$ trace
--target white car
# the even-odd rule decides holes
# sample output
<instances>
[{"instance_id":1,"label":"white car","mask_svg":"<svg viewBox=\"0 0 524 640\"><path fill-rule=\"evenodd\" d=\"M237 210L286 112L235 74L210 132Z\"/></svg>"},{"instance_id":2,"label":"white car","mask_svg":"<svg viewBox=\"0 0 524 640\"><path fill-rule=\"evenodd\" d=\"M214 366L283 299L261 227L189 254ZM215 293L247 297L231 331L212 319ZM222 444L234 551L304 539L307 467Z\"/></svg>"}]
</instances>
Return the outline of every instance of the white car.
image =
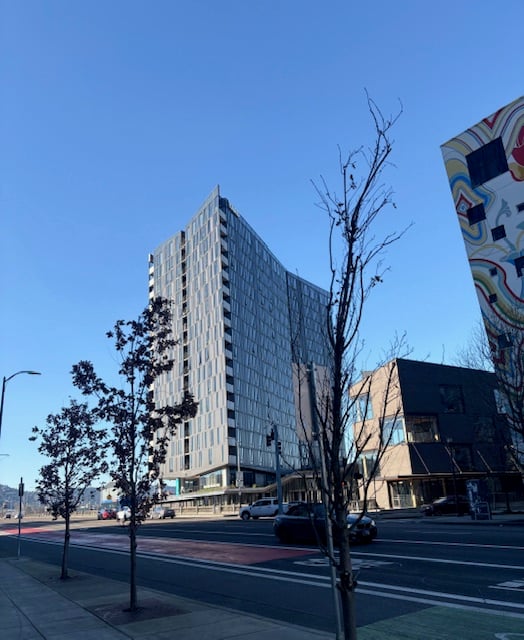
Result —
<instances>
[{"instance_id":1,"label":"white car","mask_svg":"<svg viewBox=\"0 0 524 640\"><path fill-rule=\"evenodd\" d=\"M125 523L125 522L131 518L131 511L130 507L126 506L124 506L121 510L117 511L116 516L117 521Z\"/></svg>"},{"instance_id":2,"label":"white car","mask_svg":"<svg viewBox=\"0 0 524 640\"><path fill-rule=\"evenodd\" d=\"M275 517L278 513L278 502L277 498L263 498L247 506L241 507L239 513L240 518L247 521L251 518L256 519L260 517ZM284 514L287 510L289 505L285 503L282 505Z\"/></svg>"},{"instance_id":3,"label":"white car","mask_svg":"<svg viewBox=\"0 0 524 640\"><path fill-rule=\"evenodd\" d=\"M169 507L164 507L157 505L153 509L150 513L149 517L152 519L166 519L168 518L173 519L175 516L175 512L173 508Z\"/></svg>"}]
</instances>

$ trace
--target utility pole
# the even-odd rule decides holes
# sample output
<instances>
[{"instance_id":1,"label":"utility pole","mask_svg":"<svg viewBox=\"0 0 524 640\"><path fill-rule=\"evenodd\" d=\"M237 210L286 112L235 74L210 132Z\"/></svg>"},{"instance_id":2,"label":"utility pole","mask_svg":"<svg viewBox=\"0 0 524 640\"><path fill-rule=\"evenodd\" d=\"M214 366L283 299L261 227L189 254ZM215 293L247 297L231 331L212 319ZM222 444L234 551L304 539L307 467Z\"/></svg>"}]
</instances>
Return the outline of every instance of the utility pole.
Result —
<instances>
[{"instance_id":1,"label":"utility pole","mask_svg":"<svg viewBox=\"0 0 524 640\"><path fill-rule=\"evenodd\" d=\"M17 552L17 559L20 560L20 553L21 531L22 509L22 498L24 494L24 486L23 479L21 476L18 490L19 496L19 500L18 523L18 529Z\"/></svg>"}]
</instances>

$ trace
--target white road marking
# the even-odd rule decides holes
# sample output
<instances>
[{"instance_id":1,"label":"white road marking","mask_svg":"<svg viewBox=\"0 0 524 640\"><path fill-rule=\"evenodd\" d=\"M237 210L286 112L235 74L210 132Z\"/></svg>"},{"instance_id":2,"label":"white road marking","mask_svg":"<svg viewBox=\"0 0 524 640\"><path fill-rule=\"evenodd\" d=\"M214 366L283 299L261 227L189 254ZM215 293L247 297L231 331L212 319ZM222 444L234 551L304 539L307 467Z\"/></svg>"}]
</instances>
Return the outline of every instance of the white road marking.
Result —
<instances>
[{"instance_id":1,"label":"white road marking","mask_svg":"<svg viewBox=\"0 0 524 640\"><path fill-rule=\"evenodd\" d=\"M487 563L434 558L389 554L378 554L358 552L353 552L352 556L358 557L362 556L378 558L388 558L400 560L413 560L432 563L457 565L466 566L490 568L515 570L524 571L524 565L510 565L491 563Z\"/></svg>"},{"instance_id":2,"label":"white road marking","mask_svg":"<svg viewBox=\"0 0 524 640\"><path fill-rule=\"evenodd\" d=\"M490 588L495 589L507 590L511 591L524 592L524 580L511 580L513 581L508 581L494 585L490 586Z\"/></svg>"},{"instance_id":3,"label":"white road marking","mask_svg":"<svg viewBox=\"0 0 524 640\"><path fill-rule=\"evenodd\" d=\"M524 550L524 546L499 545L491 544L469 543L455 542L430 541L402 539L382 539L383 542L392 543L422 545L445 546L470 547L475 548L485 548L501 550Z\"/></svg>"},{"instance_id":4,"label":"white road marking","mask_svg":"<svg viewBox=\"0 0 524 640\"><path fill-rule=\"evenodd\" d=\"M394 564L393 562L374 560L368 560L352 559L352 563L353 569L357 570L365 568L372 568L387 565ZM303 560L297 560L293 561L293 564L304 566L319 567L325 567L329 566L329 559L325 557L318 558L310 558Z\"/></svg>"}]
</instances>

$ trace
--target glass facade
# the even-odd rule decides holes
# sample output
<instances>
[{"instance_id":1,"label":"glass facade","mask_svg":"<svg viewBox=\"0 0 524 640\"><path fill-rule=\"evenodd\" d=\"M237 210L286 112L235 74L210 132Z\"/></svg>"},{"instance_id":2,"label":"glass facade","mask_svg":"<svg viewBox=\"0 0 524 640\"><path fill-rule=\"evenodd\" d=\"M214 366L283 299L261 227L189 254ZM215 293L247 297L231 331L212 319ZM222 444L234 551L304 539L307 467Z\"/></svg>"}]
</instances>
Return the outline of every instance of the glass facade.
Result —
<instances>
[{"instance_id":1,"label":"glass facade","mask_svg":"<svg viewBox=\"0 0 524 640\"><path fill-rule=\"evenodd\" d=\"M282 449L283 470L300 467L293 371L293 363L300 361L327 367L327 350L324 345L327 292L287 272L261 239L220 193L217 187L185 228L158 247L150 257L149 290L151 297L160 295L174 300L174 334L179 340L175 355L176 367L154 385L158 403L179 402L184 389L191 390L199 404L198 416L181 426L170 444L168 456L162 472L164 479L196 480L199 487L225 487L243 477L245 481L267 481L274 469L274 450L266 445L266 436L276 424ZM295 349L298 336L301 349Z\"/></svg>"}]
</instances>

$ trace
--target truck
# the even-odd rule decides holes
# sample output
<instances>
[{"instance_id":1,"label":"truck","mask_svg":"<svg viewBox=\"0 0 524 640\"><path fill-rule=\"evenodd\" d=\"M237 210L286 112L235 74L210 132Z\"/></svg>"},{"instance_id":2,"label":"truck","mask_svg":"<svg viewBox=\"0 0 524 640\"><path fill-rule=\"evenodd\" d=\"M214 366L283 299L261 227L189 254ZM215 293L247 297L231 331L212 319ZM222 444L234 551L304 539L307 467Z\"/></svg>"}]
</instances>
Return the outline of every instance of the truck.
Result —
<instances>
[{"instance_id":1,"label":"truck","mask_svg":"<svg viewBox=\"0 0 524 640\"><path fill-rule=\"evenodd\" d=\"M247 522L250 518L257 519L261 517L275 517L278 513L278 502L277 498L263 498L249 505L241 507L239 511L239 517ZM282 509L285 514L289 506L287 503L283 503Z\"/></svg>"}]
</instances>

